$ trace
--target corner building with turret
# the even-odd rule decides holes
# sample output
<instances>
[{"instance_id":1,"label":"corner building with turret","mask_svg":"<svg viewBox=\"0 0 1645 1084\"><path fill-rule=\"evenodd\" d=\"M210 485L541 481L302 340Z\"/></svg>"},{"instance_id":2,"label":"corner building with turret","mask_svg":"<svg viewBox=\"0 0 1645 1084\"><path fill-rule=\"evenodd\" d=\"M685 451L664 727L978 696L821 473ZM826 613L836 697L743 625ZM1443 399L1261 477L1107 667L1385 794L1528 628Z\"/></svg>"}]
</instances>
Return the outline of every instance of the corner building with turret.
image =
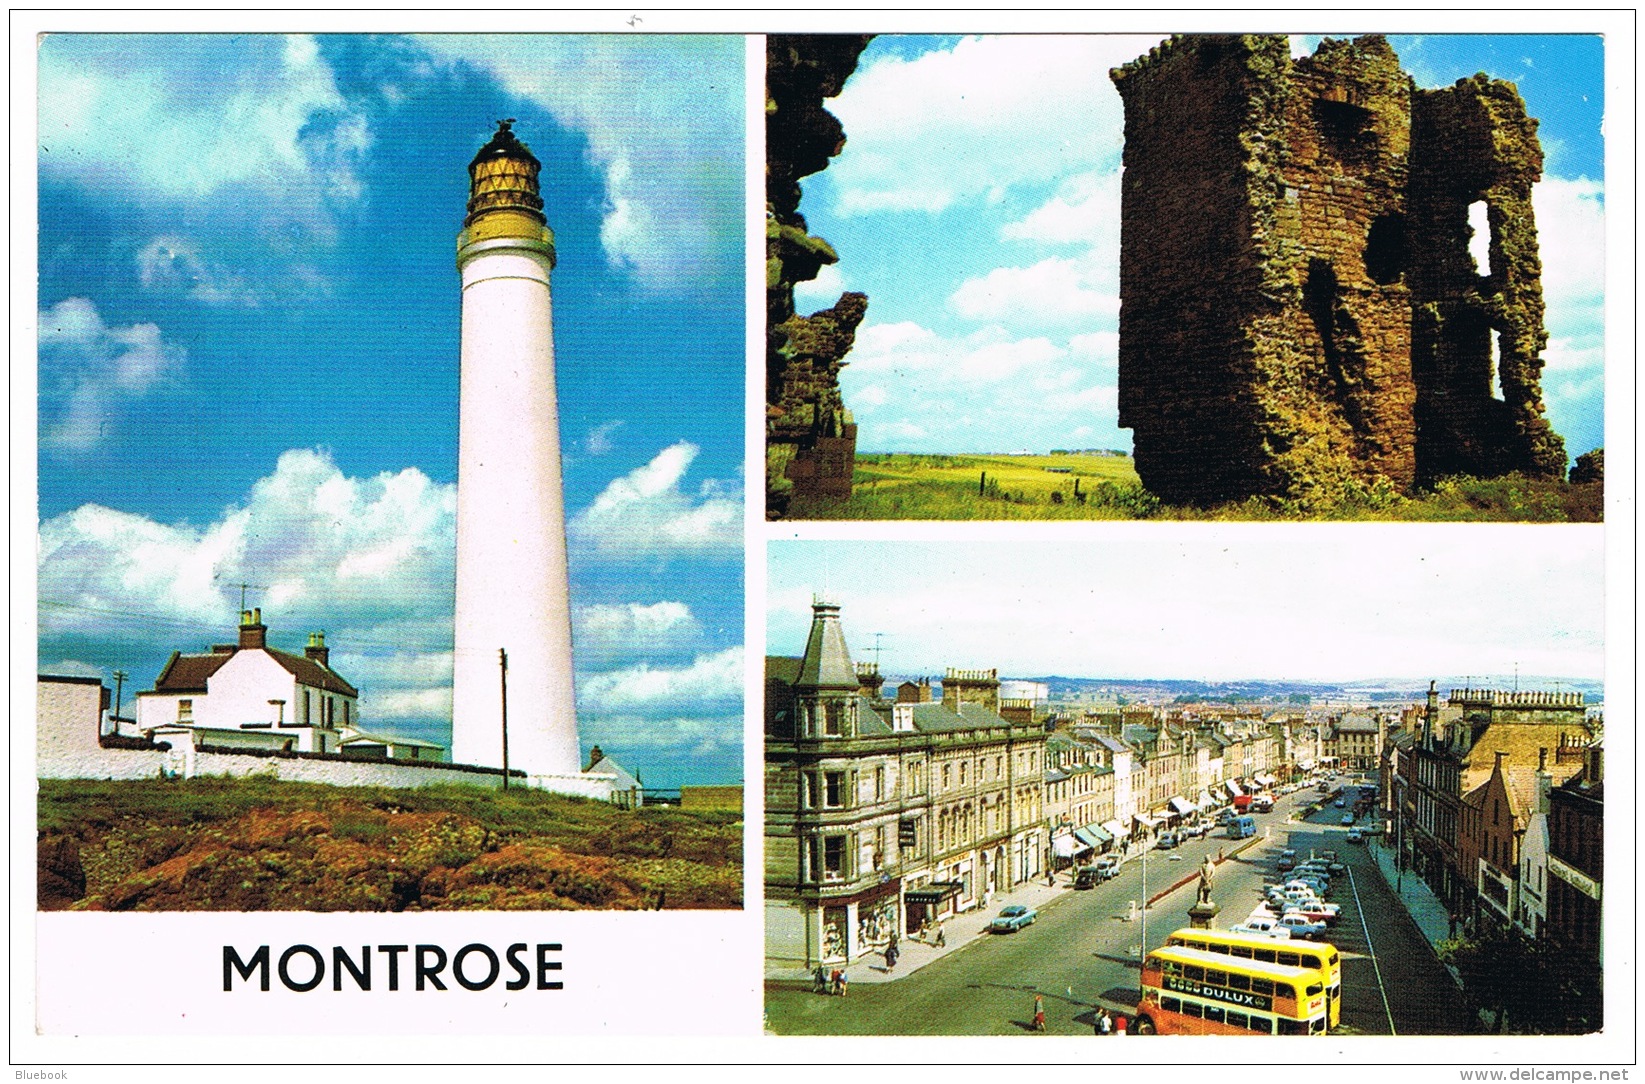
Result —
<instances>
[{"instance_id":1,"label":"corner building with turret","mask_svg":"<svg viewBox=\"0 0 1645 1084\"><path fill-rule=\"evenodd\" d=\"M997 672L949 670L942 702L914 698L893 702L880 698L877 666L859 671L850 658L836 604L817 599L804 656L766 658L765 836L766 956L771 964L812 967L850 962L953 914L987 905L995 894L1043 874L1050 845L1044 810L1045 730L1025 719L1010 721L999 713Z\"/></svg>"},{"instance_id":2,"label":"corner building with turret","mask_svg":"<svg viewBox=\"0 0 1645 1084\"><path fill-rule=\"evenodd\" d=\"M1438 90L1418 90L1384 37L1324 41L1313 55L1295 60L1283 35L1177 36L1111 74L1125 107L1119 369L1119 423L1133 430L1136 468L1147 489L1169 502L1206 504L1258 495L1297 499L1336 494L1352 484L1407 490L1451 475L1494 476L1512 472L1562 478L1565 448L1544 417L1540 380L1546 339L1531 189L1543 167L1536 129L1513 85L1479 75ZM1490 231L1487 267L1470 255L1471 220Z\"/></svg>"}]
</instances>

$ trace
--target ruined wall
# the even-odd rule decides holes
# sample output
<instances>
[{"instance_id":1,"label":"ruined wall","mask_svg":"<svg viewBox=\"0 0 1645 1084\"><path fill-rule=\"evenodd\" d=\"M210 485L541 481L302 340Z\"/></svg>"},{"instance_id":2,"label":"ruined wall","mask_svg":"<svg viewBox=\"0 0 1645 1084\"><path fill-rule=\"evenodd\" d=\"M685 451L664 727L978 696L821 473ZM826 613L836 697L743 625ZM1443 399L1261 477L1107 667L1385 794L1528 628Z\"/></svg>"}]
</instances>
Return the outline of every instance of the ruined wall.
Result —
<instances>
[{"instance_id":1,"label":"ruined wall","mask_svg":"<svg viewBox=\"0 0 1645 1084\"><path fill-rule=\"evenodd\" d=\"M866 296L845 292L834 306L805 317L794 312L793 285L814 279L822 266L838 260L827 241L809 234L804 217L799 213L800 179L823 169L844 146L843 128L821 103L839 93L871 35L770 35L767 39L767 516L781 517L795 494L841 500L850 497L857 429L839 394L838 375L866 309Z\"/></svg>"},{"instance_id":2,"label":"ruined wall","mask_svg":"<svg viewBox=\"0 0 1645 1084\"><path fill-rule=\"evenodd\" d=\"M1536 129L1513 85L1477 75L1448 88L1417 92L1413 110L1413 155L1409 200L1412 222L1423 239L1412 263L1413 365L1418 380L1419 476L1424 482L1456 474L1485 476L1514 471L1559 478L1565 470L1565 447L1544 418L1540 380L1546 341L1537 236L1530 191L1541 175L1542 157ZM1486 204L1490 234L1488 268L1479 268L1469 251L1469 207L1477 201Z\"/></svg>"},{"instance_id":3,"label":"ruined wall","mask_svg":"<svg viewBox=\"0 0 1645 1084\"><path fill-rule=\"evenodd\" d=\"M1540 422L1541 309L1525 162L1536 141L1511 86L1480 79L1465 108L1431 105L1440 92L1418 92L1381 36L1323 42L1313 56L1293 61L1283 35L1178 36L1111 74L1125 105L1119 377L1120 424L1134 429L1136 469L1149 490L1173 503L1211 503L1260 494L1308 502L1335 499L1350 484L1389 484L1400 490L1459 469L1424 470L1424 465L1458 462L1451 446L1480 446L1466 473L1488 475L1517 470L1551 473L1541 458L1564 450ZM1459 274L1453 247L1467 260L1466 199L1461 202L1462 231L1431 237L1440 221L1454 226L1455 199L1436 194L1481 189L1474 181L1441 182L1477 170L1488 175L1504 253L1490 282ZM1477 377L1480 341L1468 321L1511 329L1504 376L1520 450L1499 436L1502 414L1455 391L1462 373ZM1484 138L1485 148L1427 137L1441 126Z\"/></svg>"}]
</instances>

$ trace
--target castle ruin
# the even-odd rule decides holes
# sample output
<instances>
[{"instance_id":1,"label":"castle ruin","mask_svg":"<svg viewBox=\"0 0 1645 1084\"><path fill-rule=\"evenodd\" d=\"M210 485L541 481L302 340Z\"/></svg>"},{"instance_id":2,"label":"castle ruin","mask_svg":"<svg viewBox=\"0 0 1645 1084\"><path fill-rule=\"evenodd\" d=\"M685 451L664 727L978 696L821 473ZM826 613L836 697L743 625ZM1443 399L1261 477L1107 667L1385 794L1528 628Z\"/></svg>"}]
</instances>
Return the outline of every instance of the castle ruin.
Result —
<instances>
[{"instance_id":1,"label":"castle ruin","mask_svg":"<svg viewBox=\"0 0 1645 1084\"><path fill-rule=\"evenodd\" d=\"M1402 493L1452 475L1563 477L1565 448L1544 417L1540 381L1546 335L1531 192L1543 165L1535 127L1513 85L1478 75L1439 90L1418 90L1382 36L1323 42L1312 56L1293 60L1285 35L1176 36L1112 73L1125 109L1119 369L1119 423L1134 430L1135 465L1147 489L1169 502L1203 504L1260 495L1305 501L1340 494L1345 486L1390 484ZM1490 229L1488 266L1478 267L1468 247L1481 204Z\"/></svg>"},{"instance_id":2,"label":"castle ruin","mask_svg":"<svg viewBox=\"0 0 1645 1084\"><path fill-rule=\"evenodd\" d=\"M848 291L831 307L806 317L795 313L794 284L815 279L821 267L839 259L826 240L810 235L799 209L801 178L820 171L844 148L845 136L839 121L822 107L823 99L839 95L872 35L768 35L766 111L767 161L767 517L783 516L794 496L840 501L850 498L855 461L856 426L840 395L838 376L867 306L866 295Z\"/></svg>"}]
</instances>

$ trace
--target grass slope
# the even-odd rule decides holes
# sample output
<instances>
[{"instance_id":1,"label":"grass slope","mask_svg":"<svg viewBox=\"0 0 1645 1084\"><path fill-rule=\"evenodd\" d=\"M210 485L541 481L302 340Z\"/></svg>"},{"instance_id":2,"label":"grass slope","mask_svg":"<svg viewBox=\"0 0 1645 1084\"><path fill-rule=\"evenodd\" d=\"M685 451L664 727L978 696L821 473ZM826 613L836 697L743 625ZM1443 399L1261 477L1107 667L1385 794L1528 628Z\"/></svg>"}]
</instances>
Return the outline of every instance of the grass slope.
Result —
<instances>
[{"instance_id":1,"label":"grass slope","mask_svg":"<svg viewBox=\"0 0 1645 1084\"><path fill-rule=\"evenodd\" d=\"M1602 518L1602 484L1577 484L1513 475L1495 479L1447 478L1428 492L1406 497L1383 485L1353 486L1340 493L1303 500L1250 499L1207 508L1167 506L1143 488L1130 457L1083 455L936 455L878 454L857 456L852 498L840 504L796 498L786 518L824 520L1102 520L1125 519L1286 521L1299 520L1462 522L1599 522Z\"/></svg>"},{"instance_id":2,"label":"grass slope","mask_svg":"<svg viewBox=\"0 0 1645 1084\"><path fill-rule=\"evenodd\" d=\"M742 819L738 813L690 812L662 806L630 812L597 802L520 789L503 792L449 785L419 789L347 788L263 779L198 778L190 780L40 780L38 809L39 906L42 910L383 911L430 910L698 909L742 907Z\"/></svg>"}]
</instances>

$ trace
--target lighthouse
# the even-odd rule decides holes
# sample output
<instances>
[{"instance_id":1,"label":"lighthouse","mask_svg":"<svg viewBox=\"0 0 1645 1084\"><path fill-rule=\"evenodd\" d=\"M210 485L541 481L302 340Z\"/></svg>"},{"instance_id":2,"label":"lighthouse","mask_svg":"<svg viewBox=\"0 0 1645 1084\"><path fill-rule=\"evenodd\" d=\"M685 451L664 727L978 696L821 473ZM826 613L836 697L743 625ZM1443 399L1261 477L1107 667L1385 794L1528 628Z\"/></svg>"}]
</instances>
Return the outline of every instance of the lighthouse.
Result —
<instances>
[{"instance_id":1,"label":"lighthouse","mask_svg":"<svg viewBox=\"0 0 1645 1084\"><path fill-rule=\"evenodd\" d=\"M540 163L505 120L469 164L470 194L456 257L462 289L452 759L464 764L511 767L535 776L574 776L581 768L574 694L566 548L552 329L551 278L556 252L539 193Z\"/></svg>"}]
</instances>

